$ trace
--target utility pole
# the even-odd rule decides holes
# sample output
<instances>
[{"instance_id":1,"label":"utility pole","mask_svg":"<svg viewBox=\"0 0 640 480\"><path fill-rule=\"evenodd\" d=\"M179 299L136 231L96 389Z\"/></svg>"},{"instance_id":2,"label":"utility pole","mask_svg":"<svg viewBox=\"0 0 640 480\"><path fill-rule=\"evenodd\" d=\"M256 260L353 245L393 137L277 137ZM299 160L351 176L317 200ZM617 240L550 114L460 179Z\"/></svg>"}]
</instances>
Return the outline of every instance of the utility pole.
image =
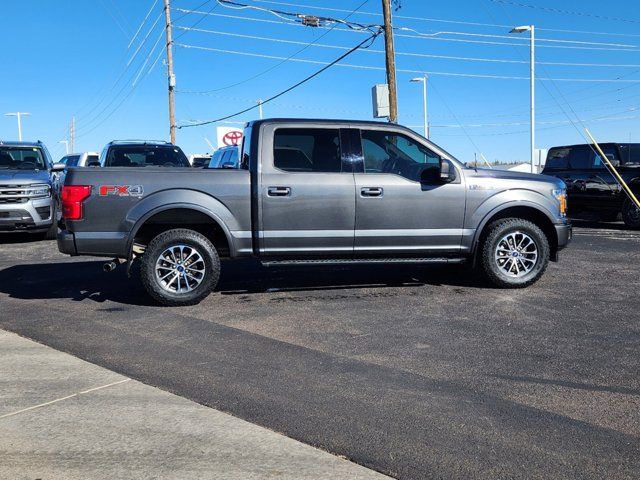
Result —
<instances>
[{"instance_id":1,"label":"utility pole","mask_svg":"<svg viewBox=\"0 0 640 480\"><path fill-rule=\"evenodd\" d=\"M71 152L69 153L75 153L75 116L73 116L71 120L70 129L70 148Z\"/></svg>"},{"instance_id":2,"label":"utility pole","mask_svg":"<svg viewBox=\"0 0 640 480\"><path fill-rule=\"evenodd\" d=\"M261 99L258 99L257 101L259 112L259 119L263 119L263 110L262 103L263 103Z\"/></svg>"},{"instance_id":3,"label":"utility pole","mask_svg":"<svg viewBox=\"0 0 640 480\"><path fill-rule=\"evenodd\" d=\"M26 112L18 112L20 111L16 112L5 113L5 116L13 116L17 117L18 135L18 141L22 141L21 117L31 115L30 113Z\"/></svg>"},{"instance_id":4,"label":"utility pole","mask_svg":"<svg viewBox=\"0 0 640 480\"><path fill-rule=\"evenodd\" d=\"M397 99L396 71L395 68L395 56L393 38L392 16L391 9L390 0L382 0L384 22L386 66L386 72L387 82L389 89L389 121L393 123L397 123L398 112Z\"/></svg>"},{"instance_id":5,"label":"utility pole","mask_svg":"<svg viewBox=\"0 0 640 480\"><path fill-rule=\"evenodd\" d=\"M173 69L172 38L172 29L170 7L170 0L164 0L165 19L166 29L167 69L168 67L168 89L169 111L170 135L171 143L175 144L176 138L175 107L174 91L176 82Z\"/></svg>"}]
</instances>

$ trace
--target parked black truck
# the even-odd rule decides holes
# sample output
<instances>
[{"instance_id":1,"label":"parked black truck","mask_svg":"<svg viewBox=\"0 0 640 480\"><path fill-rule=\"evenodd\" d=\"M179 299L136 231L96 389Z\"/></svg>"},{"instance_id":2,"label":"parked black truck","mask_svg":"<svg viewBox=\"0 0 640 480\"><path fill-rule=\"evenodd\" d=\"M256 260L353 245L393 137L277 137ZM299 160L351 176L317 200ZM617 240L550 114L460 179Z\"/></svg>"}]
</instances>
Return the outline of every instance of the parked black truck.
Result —
<instances>
[{"instance_id":1,"label":"parked black truck","mask_svg":"<svg viewBox=\"0 0 640 480\"><path fill-rule=\"evenodd\" d=\"M554 147L549 150L543 174L555 176L566 183L571 213L584 212L594 212L599 214L602 220L607 221L615 220L621 212L624 223L631 228L640 229L640 211L628 197L606 166L599 154L588 144ZM640 197L640 143L606 143L600 145L604 153L616 168L622 178L636 195Z\"/></svg>"},{"instance_id":2,"label":"parked black truck","mask_svg":"<svg viewBox=\"0 0 640 480\"><path fill-rule=\"evenodd\" d=\"M57 242L61 252L73 255L90 255L132 260L139 258L142 282L151 296L165 305L184 305L198 302L216 287L220 271L220 258L255 257L265 264L343 264L369 262L391 264L476 262L493 283L501 287L526 287L540 278L552 258L570 241L571 227L565 216L566 194L563 181L548 176L469 168L412 130L391 123L281 119L256 121L246 125L237 169L139 168L69 169L62 193L63 220ZM128 166L130 158L119 160Z\"/></svg>"}]
</instances>

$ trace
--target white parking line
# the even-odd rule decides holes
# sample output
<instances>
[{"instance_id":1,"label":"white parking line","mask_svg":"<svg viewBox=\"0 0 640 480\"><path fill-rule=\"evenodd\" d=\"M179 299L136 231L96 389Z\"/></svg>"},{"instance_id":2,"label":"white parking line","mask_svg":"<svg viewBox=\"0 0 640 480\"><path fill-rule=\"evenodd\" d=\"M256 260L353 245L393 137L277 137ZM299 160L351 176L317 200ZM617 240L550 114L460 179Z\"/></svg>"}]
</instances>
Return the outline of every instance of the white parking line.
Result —
<instances>
[{"instance_id":1,"label":"white parking line","mask_svg":"<svg viewBox=\"0 0 640 480\"><path fill-rule=\"evenodd\" d=\"M115 382L109 384L96 387L86 390L82 391L63 397L47 402L9 413L0 416L0 420L1 419L13 416L29 411L46 406L81 395L127 382L131 380L130 378L126 378L126 379Z\"/></svg>"}]
</instances>

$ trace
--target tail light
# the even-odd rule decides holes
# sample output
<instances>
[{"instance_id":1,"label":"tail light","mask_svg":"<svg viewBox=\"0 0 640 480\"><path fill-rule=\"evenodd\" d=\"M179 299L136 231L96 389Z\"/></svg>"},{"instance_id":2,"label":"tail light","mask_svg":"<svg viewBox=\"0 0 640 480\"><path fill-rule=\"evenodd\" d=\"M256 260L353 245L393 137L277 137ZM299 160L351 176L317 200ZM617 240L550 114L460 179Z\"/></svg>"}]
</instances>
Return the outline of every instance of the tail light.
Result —
<instances>
[{"instance_id":1,"label":"tail light","mask_svg":"<svg viewBox=\"0 0 640 480\"><path fill-rule=\"evenodd\" d=\"M62 189L61 197L62 209L62 215L65 220L79 220L83 218L83 201L91 195L91 186L75 185L65 185Z\"/></svg>"}]
</instances>

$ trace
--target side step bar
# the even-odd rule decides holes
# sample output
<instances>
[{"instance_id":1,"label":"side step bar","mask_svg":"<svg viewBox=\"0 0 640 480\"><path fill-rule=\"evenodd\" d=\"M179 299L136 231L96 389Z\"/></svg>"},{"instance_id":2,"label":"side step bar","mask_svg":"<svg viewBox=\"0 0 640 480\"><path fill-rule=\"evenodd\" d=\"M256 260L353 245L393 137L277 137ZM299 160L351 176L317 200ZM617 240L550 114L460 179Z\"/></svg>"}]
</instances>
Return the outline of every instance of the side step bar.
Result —
<instances>
[{"instance_id":1,"label":"side step bar","mask_svg":"<svg viewBox=\"0 0 640 480\"><path fill-rule=\"evenodd\" d=\"M267 260L261 262L262 266L268 267L277 266L325 265L355 265L378 264L460 264L464 263L468 260L463 257L449 258L451 257L428 257L420 258L400 257L398 258L356 258L296 259Z\"/></svg>"}]
</instances>

